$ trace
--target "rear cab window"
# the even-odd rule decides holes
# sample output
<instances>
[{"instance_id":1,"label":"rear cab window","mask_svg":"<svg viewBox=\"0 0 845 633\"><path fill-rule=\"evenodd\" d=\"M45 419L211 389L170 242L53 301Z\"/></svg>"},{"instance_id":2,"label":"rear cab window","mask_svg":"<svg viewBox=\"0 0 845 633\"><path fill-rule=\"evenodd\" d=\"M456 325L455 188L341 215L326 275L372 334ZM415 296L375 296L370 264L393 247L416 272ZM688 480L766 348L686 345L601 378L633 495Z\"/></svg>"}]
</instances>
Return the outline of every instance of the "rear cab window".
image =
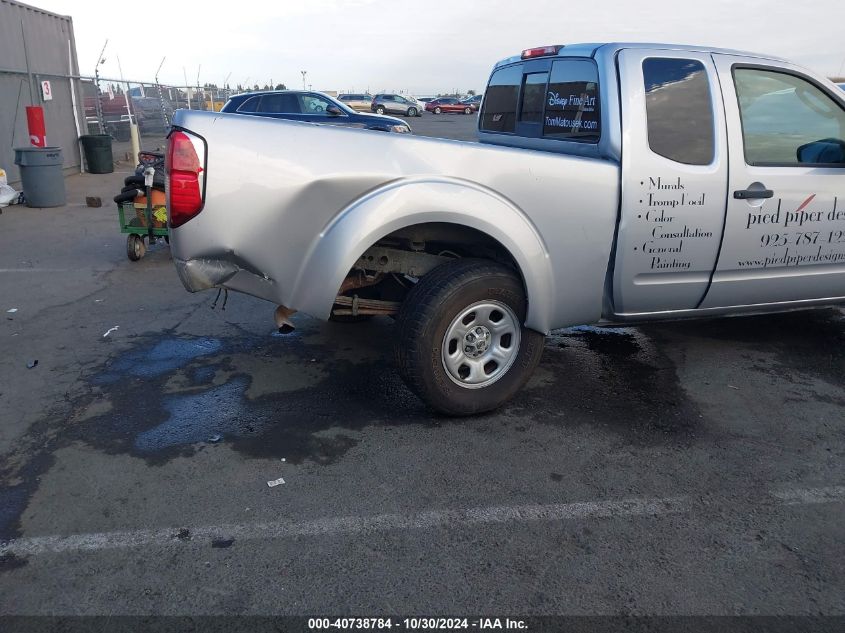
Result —
<instances>
[{"instance_id":1,"label":"rear cab window","mask_svg":"<svg viewBox=\"0 0 845 633\"><path fill-rule=\"evenodd\" d=\"M601 137L601 119L598 70L594 60L578 58L550 58L543 63L535 61L515 64L498 69L492 75L483 99L479 127L481 132L513 134L520 137L597 144Z\"/></svg>"}]
</instances>

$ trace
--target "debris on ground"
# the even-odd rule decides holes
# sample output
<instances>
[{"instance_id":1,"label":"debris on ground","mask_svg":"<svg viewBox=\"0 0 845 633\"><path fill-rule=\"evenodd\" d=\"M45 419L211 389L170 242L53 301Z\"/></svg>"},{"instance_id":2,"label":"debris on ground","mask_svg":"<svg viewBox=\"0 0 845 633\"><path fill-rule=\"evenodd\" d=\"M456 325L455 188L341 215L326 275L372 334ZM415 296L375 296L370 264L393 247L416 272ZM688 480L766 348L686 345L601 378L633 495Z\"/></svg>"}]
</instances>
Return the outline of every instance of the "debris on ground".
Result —
<instances>
[{"instance_id":1,"label":"debris on ground","mask_svg":"<svg viewBox=\"0 0 845 633\"><path fill-rule=\"evenodd\" d=\"M18 310L18 308L12 308L5 311L8 313L16 313Z\"/></svg>"},{"instance_id":2,"label":"debris on ground","mask_svg":"<svg viewBox=\"0 0 845 633\"><path fill-rule=\"evenodd\" d=\"M282 463L283 462L286 462L286 458L281 458Z\"/></svg>"},{"instance_id":3,"label":"debris on ground","mask_svg":"<svg viewBox=\"0 0 845 633\"><path fill-rule=\"evenodd\" d=\"M88 207L97 208L102 207L102 201L101 197L97 196L86 196L86 204Z\"/></svg>"},{"instance_id":4,"label":"debris on ground","mask_svg":"<svg viewBox=\"0 0 845 633\"><path fill-rule=\"evenodd\" d=\"M214 538L211 544L213 548L228 548L234 543L235 539L233 538Z\"/></svg>"},{"instance_id":5,"label":"debris on ground","mask_svg":"<svg viewBox=\"0 0 845 633\"><path fill-rule=\"evenodd\" d=\"M20 193L4 183L0 183L0 208L3 208L12 204L16 204L20 198Z\"/></svg>"},{"instance_id":6,"label":"debris on ground","mask_svg":"<svg viewBox=\"0 0 845 633\"><path fill-rule=\"evenodd\" d=\"M178 530L175 536L177 538L181 540L186 540L190 538L190 530L186 528L183 527Z\"/></svg>"},{"instance_id":7,"label":"debris on ground","mask_svg":"<svg viewBox=\"0 0 845 633\"><path fill-rule=\"evenodd\" d=\"M285 483L284 479L280 477L279 479L273 480L267 482L268 487L274 487Z\"/></svg>"},{"instance_id":8,"label":"debris on ground","mask_svg":"<svg viewBox=\"0 0 845 633\"><path fill-rule=\"evenodd\" d=\"M276 308L274 315L274 319L279 333L286 334L294 331L295 326L290 319L291 316L296 313L296 310L291 309L281 305Z\"/></svg>"},{"instance_id":9,"label":"debris on ground","mask_svg":"<svg viewBox=\"0 0 845 633\"><path fill-rule=\"evenodd\" d=\"M208 442L215 443L219 442L222 440L222 436L219 434L215 434L208 438Z\"/></svg>"},{"instance_id":10,"label":"debris on ground","mask_svg":"<svg viewBox=\"0 0 845 633\"><path fill-rule=\"evenodd\" d=\"M733 389L735 390L739 390L739 387L732 385L728 385L728 387Z\"/></svg>"},{"instance_id":11,"label":"debris on ground","mask_svg":"<svg viewBox=\"0 0 845 633\"><path fill-rule=\"evenodd\" d=\"M111 333L119 329L119 326L114 326L108 330L104 333L103 338L104 338L108 337Z\"/></svg>"},{"instance_id":12,"label":"debris on ground","mask_svg":"<svg viewBox=\"0 0 845 633\"><path fill-rule=\"evenodd\" d=\"M38 365L38 359L34 359L29 361L28 360L27 365L26 365L28 369L32 369Z\"/></svg>"}]
</instances>

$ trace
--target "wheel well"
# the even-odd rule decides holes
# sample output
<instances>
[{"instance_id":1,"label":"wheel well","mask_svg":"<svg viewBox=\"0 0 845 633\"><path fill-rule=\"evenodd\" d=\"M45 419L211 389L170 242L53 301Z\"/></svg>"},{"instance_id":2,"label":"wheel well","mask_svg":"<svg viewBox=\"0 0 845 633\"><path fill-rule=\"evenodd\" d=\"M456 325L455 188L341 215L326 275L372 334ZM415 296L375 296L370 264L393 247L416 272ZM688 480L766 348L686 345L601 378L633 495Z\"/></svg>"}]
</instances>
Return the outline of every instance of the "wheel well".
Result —
<instances>
[{"instance_id":1,"label":"wheel well","mask_svg":"<svg viewBox=\"0 0 845 633\"><path fill-rule=\"evenodd\" d=\"M482 231L464 225L448 223L425 223L402 228L380 239L372 246L383 245L413 252L421 252L439 256L445 253L449 256L472 257L495 260L518 269L515 261L507 249L498 241Z\"/></svg>"},{"instance_id":2,"label":"wheel well","mask_svg":"<svg viewBox=\"0 0 845 633\"><path fill-rule=\"evenodd\" d=\"M449 223L427 223L404 227L381 238L364 251L352 267L338 292L338 300L332 312L336 314L358 313L365 314L394 314L407 293L417 279L449 259L469 257L494 261L512 268L519 276L524 285L524 280L518 265L508 250L498 241L482 231L462 225ZM357 298L354 308L350 308L349 296L368 300L366 306L359 311Z\"/></svg>"}]
</instances>

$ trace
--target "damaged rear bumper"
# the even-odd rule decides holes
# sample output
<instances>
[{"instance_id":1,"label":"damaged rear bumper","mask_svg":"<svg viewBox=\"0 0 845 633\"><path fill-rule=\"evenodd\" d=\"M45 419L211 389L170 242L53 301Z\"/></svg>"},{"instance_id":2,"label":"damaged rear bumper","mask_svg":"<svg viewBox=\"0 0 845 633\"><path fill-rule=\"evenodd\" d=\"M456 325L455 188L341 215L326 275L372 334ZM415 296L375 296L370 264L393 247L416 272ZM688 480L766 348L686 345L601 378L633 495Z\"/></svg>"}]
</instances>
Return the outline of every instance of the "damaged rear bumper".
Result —
<instances>
[{"instance_id":1,"label":"damaged rear bumper","mask_svg":"<svg viewBox=\"0 0 845 633\"><path fill-rule=\"evenodd\" d=\"M231 252L217 257L205 257L191 258L186 260L175 257L173 259L177 273L185 288L192 293L213 288L223 288L247 294L276 303L282 303L286 297L282 297L281 289L274 280L258 271L252 266Z\"/></svg>"},{"instance_id":2,"label":"damaged rear bumper","mask_svg":"<svg viewBox=\"0 0 845 633\"><path fill-rule=\"evenodd\" d=\"M241 270L239 266L229 261L219 259L203 258L184 260L174 258L174 263L179 277L185 288L191 292L196 292L222 286L231 279Z\"/></svg>"}]
</instances>

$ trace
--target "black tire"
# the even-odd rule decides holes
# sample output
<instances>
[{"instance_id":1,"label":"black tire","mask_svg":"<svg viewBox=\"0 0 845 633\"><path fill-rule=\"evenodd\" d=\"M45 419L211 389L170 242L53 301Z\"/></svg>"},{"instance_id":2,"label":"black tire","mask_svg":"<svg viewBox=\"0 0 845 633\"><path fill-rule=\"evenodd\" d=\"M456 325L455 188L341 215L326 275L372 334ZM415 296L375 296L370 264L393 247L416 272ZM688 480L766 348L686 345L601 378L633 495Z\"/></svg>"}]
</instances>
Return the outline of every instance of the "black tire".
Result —
<instances>
[{"instance_id":1,"label":"black tire","mask_svg":"<svg viewBox=\"0 0 845 633\"><path fill-rule=\"evenodd\" d=\"M377 106L375 112L380 115L384 115L385 113L385 108L382 106Z\"/></svg>"},{"instance_id":2,"label":"black tire","mask_svg":"<svg viewBox=\"0 0 845 633\"><path fill-rule=\"evenodd\" d=\"M436 114L440 114L442 113L442 109L439 107L435 107L434 109L434 113Z\"/></svg>"},{"instance_id":3,"label":"black tire","mask_svg":"<svg viewBox=\"0 0 845 633\"><path fill-rule=\"evenodd\" d=\"M417 109L413 107L411 107L407 110L406 115L408 117L416 117L417 115Z\"/></svg>"},{"instance_id":4,"label":"black tire","mask_svg":"<svg viewBox=\"0 0 845 633\"><path fill-rule=\"evenodd\" d=\"M440 266L428 273L410 290L401 307L397 320L397 340L395 346L395 357L399 373L409 388L433 409L446 415L465 416L492 410L507 402L528 380L539 361L543 350L545 336L523 326L526 310L526 299L521 281L513 270L503 265L481 259L459 259ZM461 312L477 303L489 301L508 306L517 319L520 337L514 360L490 385L471 388L458 384L447 372L442 355L447 331Z\"/></svg>"},{"instance_id":5,"label":"black tire","mask_svg":"<svg viewBox=\"0 0 845 633\"><path fill-rule=\"evenodd\" d=\"M143 239L139 234L129 234L127 237L127 242L126 246L127 252L127 257L132 261L138 261L144 256L146 249Z\"/></svg>"}]
</instances>

